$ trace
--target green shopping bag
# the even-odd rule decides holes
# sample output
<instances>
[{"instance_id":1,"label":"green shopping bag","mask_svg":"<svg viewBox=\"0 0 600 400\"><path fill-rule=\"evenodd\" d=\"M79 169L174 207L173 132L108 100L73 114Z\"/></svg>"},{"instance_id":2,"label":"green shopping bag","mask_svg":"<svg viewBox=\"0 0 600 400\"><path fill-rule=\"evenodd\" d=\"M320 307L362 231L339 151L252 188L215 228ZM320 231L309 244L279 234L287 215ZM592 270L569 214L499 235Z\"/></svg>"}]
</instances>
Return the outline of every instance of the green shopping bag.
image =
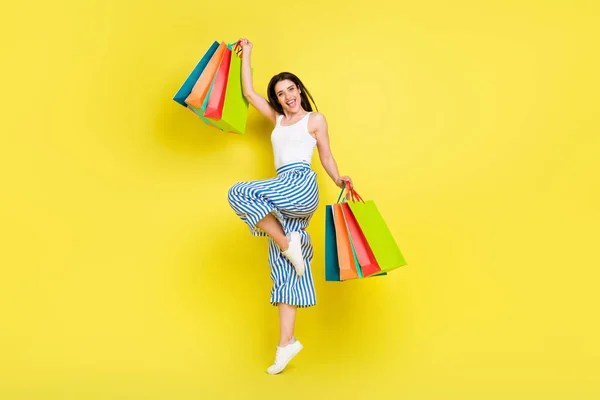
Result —
<instances>
[{"instance_id":1,"label":"green shopping bag","mask_svg":"<svg viewBox=\"0 0 600 400\"><path fill-rule=\"evenodd\" d=\"M230 132L241 134L245 133L247 119L248 115L249 103L243 94L241 68L242 64L241 53L241 46L237 42L233 47L231 54L231 59L229 69L229 74L227 83L222 115L219 121L226 124L231 128ZM211 122L216 123L216 121L211 119Z\"/></svg>"},{"instance_id":2,"label":"green shopping bag","mask_svg":"<svg viewBox=\"0 0 600 400\"><path fill-rule=\"evenodd\" d=\"M218 119L212 118L205 116L205 112L208 106L208 103L214 87L216 81L219 74L218 71L213 79L209 92L205 99L201 110L197 110L197 114L202 115L201 117L209 123L215 126L219 129L223 131L232 133L236 133L234 128L221 118L222 119ZM230 72L231 69L230 61L231 63L232 59L230 58L236 54L228 48L227 54L229 58L230 56L229 65L226 66ZM224 92L227 93L227 86ZM223 109L224 111L225 104L224 102ZM221 67L220 65L219 71Z\"/></svg>"},{"instance_id":3,"label":"green shopping bag","mask_svg":"<svg viewBox=\"0 0 600 400\"><path fill-rule=\"evenodd\" d=\"M363 201L361 197L351 189L352 193L351 197L352 201L347 202L359 225L374 255L381 270L381 274L403 266L407 265L402 253L383 217L379 211L373 200ZM359 201L354 201L357 197Z\"/></svg>"}]
</instances>

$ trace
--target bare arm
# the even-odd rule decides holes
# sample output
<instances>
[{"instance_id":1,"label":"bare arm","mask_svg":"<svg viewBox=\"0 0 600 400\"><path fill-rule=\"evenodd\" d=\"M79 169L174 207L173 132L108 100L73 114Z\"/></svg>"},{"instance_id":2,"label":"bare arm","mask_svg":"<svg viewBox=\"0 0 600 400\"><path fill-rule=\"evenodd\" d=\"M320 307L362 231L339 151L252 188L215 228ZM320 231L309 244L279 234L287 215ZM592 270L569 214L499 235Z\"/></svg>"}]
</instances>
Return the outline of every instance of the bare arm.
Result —
<instances>
[{"instance_id":1,"label":"bare arm","mask_svg":"<svg viewBox=\"0 0 600 400\"><path fill-rule=\"evenodd\" d=\"M274 125L276 124L277 113L270 105L266 99L255 91L253 85L253 81L251 67L251 61L252 43L246 39L240 39L243 50L242 63L242 81L243 93L248 102L254 106L258 111L270 120L271 120Z\"/></svg>"},{"instance_id":2,"label":"bare arm","mask_svg":"<svg viewBox=\"0 0 600 400\"><path fill-rule=\"evenodd\" d=\"M316 137L320 160L323 167L336 185L341 188L346 181L350 188L353 188L353 184L351 178L347 176L340 176L337 165L331 150L328 129L328 125L325 116L318 112L313 112L309 121L310 125L309 129Z\"/></svg>"}]
</instances>

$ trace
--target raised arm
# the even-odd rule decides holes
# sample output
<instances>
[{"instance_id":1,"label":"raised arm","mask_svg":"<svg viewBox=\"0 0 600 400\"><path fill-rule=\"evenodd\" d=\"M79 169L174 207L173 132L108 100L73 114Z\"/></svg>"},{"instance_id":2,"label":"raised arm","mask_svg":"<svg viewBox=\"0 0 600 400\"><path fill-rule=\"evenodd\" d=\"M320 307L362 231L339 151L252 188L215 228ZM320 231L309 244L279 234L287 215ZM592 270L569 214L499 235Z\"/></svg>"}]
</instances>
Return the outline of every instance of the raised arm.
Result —
<instances>
[{"instance_id":1,"label":"raised arm","mask_svg":"<svg viewBox=\"0 0 600 400\"><path fill-rule=\"evenodd\" d=\"M276 123L277 113L270 105L266 99L254 90L251 68L251 54L253 45L248 39L239 39L243 50L242 63L242 79L243 93L245 97L249 102L252 105L262 114L270 120L275 125Z\"/></svg>"}]
</instances>

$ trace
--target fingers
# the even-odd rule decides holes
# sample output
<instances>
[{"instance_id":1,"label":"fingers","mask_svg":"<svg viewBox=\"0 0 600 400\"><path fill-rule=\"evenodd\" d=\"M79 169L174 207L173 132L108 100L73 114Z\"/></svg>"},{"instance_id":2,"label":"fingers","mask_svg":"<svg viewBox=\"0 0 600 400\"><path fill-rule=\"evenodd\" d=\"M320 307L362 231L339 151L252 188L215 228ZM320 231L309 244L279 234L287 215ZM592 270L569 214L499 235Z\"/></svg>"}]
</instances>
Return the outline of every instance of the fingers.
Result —
<instances>
[{"instance_id":1,"label":"fingers","mask_svg":"<svg viewBox=\"0 0 600 400\"><path fill-rule=\"evenodd\" d=\"M347 182L347 186L348 185L350 189L353 189L353 183L351 178L349 177L343 177L346 179L343 179Z\"/></svg>"},{"instance_id":2,"label":"fingers","mask_svg":"<svg viewBox=\"0 0 600 400\"><path fill-rule=\"evenodd\" d=\"M344 185L349 189L353 189L354 187L354 185L352 179L348 176L340 176L335 182L338 187L342 188L345 186Z\"/></svg>"},{"instance_id":3,"label":"fingers","mask_svg":"<svg viewBox=\"0 0 600 400\"><path fill-rule=\"evenodd\" d=\"M346 187L347 186L351 189L353 189L353 183L351 178L347 176L344 176L340 177L340 180L343 186L343 183L346 183Z\"/></svg>"}]
</instances>

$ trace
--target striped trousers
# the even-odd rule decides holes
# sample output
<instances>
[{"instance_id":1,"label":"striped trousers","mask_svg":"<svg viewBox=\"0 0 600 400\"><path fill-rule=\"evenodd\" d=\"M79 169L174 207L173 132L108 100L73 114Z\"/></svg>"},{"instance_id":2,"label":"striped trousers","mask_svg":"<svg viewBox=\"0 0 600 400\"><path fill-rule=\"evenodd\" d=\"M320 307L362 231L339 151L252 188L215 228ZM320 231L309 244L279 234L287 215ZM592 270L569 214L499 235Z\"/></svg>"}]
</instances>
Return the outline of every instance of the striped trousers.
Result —
<instances>
[{"instance_id":1,"label":"striped trousers","mask_svg":"<svg viewBox=\"0 0 600 400\"><path fill-rule=\"evenodd\" d=\"M270 295L270 304L275 305L283 303L303 308L316 305L316 296L310 264L313 258L313 248L310 236L306 229L319 204L319 194L315 172L310 168L310 164L303 162L296 162L277 168L277 177L269 179L237 183L229 189L228 200L230 205L240 219L247 224L253 236L268 236L255 224L271 212L280 223L286 234L296 231L300 233L302 241L302 251L305 262L305 272L302 277L298 277L291 263L282 253L278 245L269 237L269 262L271 271L270 275L273 283Z\"/></svg>"}]
</instances>

